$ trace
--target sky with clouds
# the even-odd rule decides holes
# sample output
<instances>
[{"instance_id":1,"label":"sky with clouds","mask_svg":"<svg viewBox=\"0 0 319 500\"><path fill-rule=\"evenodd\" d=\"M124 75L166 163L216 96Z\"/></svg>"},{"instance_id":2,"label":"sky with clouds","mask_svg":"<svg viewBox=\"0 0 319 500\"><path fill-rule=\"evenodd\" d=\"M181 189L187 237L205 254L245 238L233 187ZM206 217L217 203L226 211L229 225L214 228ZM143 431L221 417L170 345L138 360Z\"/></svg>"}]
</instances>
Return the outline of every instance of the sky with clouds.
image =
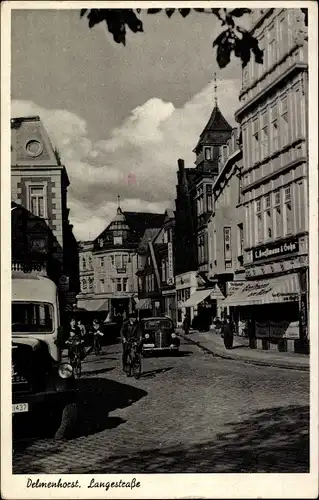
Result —
<instances>
[{"instance_id":1,"label":"sky with clouds","mask_svg":"<svg viewBox=\"0 0 319 500\"><path fill-rule=\"evenodd\" d=\"M121 205L124 210L162 212L165 208L174 206L177 159L184 158L187 166L193 166L195 157L192 151L211 113L214 100L212 81L213 73L217 73L219 106L230 125L235 125L234 113L239 106L238 96L241 80L241 65L235 60L224 70L218 69L212 49L212 42L221 29L213 16L194 13L185 19L177 15L174 21L161 14L153 16L142 13L144 32L129 36L125 47L115 44L102 25L90 31L84 19L80 20L78 10L18 10L12 12L12 75L11 80L12 116L40 115L54 144L59 149L71 182L68 193L68 203L76 239L90 239L96 237L112 219L116 211L118 191L121 198Z\"/></svg>"}]
</instances>

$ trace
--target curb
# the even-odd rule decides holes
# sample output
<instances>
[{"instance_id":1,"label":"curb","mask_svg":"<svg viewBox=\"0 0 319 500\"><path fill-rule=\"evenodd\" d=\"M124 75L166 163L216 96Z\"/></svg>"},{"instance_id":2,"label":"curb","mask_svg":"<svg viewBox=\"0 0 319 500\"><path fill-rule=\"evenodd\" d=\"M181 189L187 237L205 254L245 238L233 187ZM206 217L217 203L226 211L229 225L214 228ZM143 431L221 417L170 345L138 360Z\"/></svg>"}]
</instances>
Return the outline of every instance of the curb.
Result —
<instances>
[{"instance_id":1,"label":"curb","mask_svg":"<svg viewBox=\"0 0 319 500\"><path fill-rule=\"evenodd\" d=\"M278 363L273 363L264 361L256 360L250 360L242 358L237 358L237 357L225 354L219 354L204 346L199 342L194 340L187 336L182 333L178 333L182 338L189 341L198 347L203 351L213 356L218 358L241 362L243 363L255 365L260 366L266 366L275 368L286 369L310 372L310 366L297 365L296 366Z\"/></svg>"}]
</instances>

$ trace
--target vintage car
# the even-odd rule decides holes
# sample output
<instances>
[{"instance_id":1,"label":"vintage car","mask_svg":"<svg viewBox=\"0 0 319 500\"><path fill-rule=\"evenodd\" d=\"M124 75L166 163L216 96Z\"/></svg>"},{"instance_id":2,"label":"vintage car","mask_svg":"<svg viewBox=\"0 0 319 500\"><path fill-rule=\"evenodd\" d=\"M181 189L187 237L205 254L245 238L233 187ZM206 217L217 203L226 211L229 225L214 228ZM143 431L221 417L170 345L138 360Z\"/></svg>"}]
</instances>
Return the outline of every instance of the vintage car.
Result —
<instances>
[{"instance_id":1,"label":"vintage car","mask_svg":"<svg viewBox=\"0 0 319 500\"><path fill-rule=\"evenodd\" d=\"M76 417L75 384L72 368L70 364L61 362L62 345L57 288L53 282L45 277L20 273L12 273L12 403L13 423L24 418L26 414L31 415L40 414L45 425L49 422L55 425L54 432L57 439L67 437L73 430Z\"/></svg>"},{"instance_id":2,"label":"vintage car","mask_svg":"<svg viewBox=\"0 0 319 500\"><path fill-rule=\"evenodd\" d=\"M143 353L151 353L155 351L165 351L176 352L179 350L180 340L178 336L176 335L173 323L171 319L167 317L150 317L146 318L140 319L140 326L142 334L143 344Z\"/></svg>"}]
</instances>

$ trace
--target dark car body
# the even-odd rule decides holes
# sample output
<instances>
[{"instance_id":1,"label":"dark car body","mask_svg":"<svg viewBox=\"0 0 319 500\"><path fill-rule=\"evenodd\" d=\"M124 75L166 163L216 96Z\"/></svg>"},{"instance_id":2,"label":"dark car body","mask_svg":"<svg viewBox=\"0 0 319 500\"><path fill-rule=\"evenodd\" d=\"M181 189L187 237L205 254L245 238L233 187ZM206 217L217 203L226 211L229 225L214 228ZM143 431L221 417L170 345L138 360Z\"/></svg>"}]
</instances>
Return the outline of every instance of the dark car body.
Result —
<instances>
[{"instance_id":1,"label":"dark car body","mask_svg":"<svg viewBox=\"0 0 319 500\"><path fill-rule=\"evenodd\" d=\"M140 325L142 338L143 352L166 351L178 351L180 344L180 338L176 335L173 323L171 319L166 317L150 317L141 319L139 323Z\"/></svg>"}]
</instances>

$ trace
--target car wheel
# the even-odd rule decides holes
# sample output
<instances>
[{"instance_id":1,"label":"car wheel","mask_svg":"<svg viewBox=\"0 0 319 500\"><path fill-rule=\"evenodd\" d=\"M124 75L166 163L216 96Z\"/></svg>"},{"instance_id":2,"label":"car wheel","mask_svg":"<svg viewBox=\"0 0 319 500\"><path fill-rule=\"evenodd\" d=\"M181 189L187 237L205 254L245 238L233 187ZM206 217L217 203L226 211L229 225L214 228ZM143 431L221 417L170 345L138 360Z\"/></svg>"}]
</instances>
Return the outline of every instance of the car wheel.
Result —
<instances>
[{"instance_id":1,"label":"car wheel","mask_svg":"<svg viewBox=\"0 0 319 500\"><path fill-rule=\"evenodd\" d=\"M77 419L77 407L76 403L70 403L63 407L60 424L55 434L54 439L59 440L63 439L67 439L75 435Z\"/></svg>"}]
</instances>

